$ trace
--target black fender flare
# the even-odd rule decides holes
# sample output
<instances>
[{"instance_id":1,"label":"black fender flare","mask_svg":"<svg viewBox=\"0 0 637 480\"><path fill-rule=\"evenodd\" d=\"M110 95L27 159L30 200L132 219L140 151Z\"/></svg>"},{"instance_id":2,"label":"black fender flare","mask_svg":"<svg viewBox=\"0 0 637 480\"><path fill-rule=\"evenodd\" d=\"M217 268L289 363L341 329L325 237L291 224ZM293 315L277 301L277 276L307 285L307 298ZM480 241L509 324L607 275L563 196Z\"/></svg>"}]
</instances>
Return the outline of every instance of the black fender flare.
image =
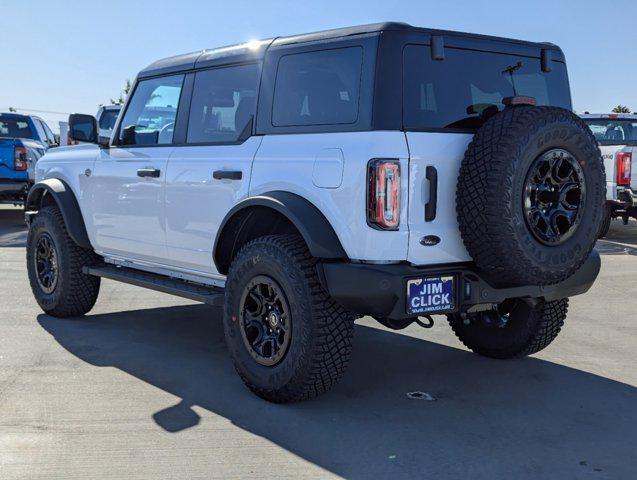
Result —
<instances>
[{"instance_id":1,"label":"black fender flare","mask_svg":"<svg viewBox=\"0 0 637 480\"><path fill-rule=\"evenodd\" d=\"M299 195L284 191L271 191L257 196L249 197L241 201L228 212L221 223L214 243L213 252L214 261L221 273L227 273L228 260L224 258L224 250L219 248L224 243L224 236L229 235L241 228L241 213L252 207L265 207L274 210L287 218L290 222L299 232L307 245L312 256L323 259L348 259L347 255L339 239L330 223L320 210L308 200ZM233 245L230 254L236 253Z\"/></svg>"},{"instance_id":2,"label":"black fender flare","mask_svg":"<svg viewBox=\"0 0 637 480\"><path fill-rule=\"evenodd\" d=\"M40 209L43 196L46 194L52 197L60 211L64 220L67 231L74 242L81 247L85 248L92 249L86 230L86 228L80 208L74 193L70 187L62 180L55 178L50 178L36 183L31 187L26 201L27 221L30 215Z\"/></svg>"}]
</instances>

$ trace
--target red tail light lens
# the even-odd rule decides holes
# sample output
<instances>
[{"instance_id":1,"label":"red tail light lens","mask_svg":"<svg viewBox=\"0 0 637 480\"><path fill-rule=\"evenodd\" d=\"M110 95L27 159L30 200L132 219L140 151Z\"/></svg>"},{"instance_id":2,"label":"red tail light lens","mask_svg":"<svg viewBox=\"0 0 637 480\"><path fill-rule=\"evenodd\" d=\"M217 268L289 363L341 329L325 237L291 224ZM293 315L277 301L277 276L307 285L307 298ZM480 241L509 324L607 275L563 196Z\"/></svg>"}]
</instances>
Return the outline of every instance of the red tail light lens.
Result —
<instances>
[{"instance_id":1,"label":"red tail light lens","mask_svg":"<svg viewBox=\"0 0 637 480\"><path fill-rule=\"evenodd\" d=\"M373 227L385 230L397 230L400 222L400 163L396 160L388 160L376 159L371 161L368 166L368 180L367 217L368 223Z\"/></svg>"},{"instance_id":2,"label":"red tail light lens","mask_svg":"<svg viewBox=\"0 0 637 480\"><path fill-rule=\"evenodd\" d=\"M14 170L19 171L27 171L28 167L27 151L25 147L19 146L14 146Z\"/></svg>"},{"instance_id":3,"label":"red tail light lens","mask_svg":"<svg viewBox=\"0 0 637 480\"><path fill-rule=\"evenodd\" d=\"M616 180L617 186L622 186L626 187L630 186L632 165L632 152L618 152L616 162Z\"/></svg>"}]
</instances>

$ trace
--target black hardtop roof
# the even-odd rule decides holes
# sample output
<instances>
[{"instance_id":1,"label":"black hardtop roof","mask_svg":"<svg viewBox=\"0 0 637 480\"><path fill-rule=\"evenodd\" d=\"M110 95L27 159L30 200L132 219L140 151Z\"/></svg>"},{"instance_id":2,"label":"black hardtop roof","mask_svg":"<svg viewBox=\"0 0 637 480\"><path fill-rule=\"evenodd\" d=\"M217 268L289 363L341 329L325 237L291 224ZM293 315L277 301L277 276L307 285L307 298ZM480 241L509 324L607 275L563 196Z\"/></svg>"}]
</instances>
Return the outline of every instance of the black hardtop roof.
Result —
<instances>
[{"instance_id":1,"label":"black hardtop roof","mask_svg":"<svg viewBox=\"0 0 637 480\"><path fill-rule=\"evenodd\" d=\"M471 38L495 41L528 46L532 46L561 51L556 45L547 42L539 43L485 35L417 27L401 22L384 22L341 28L263 40L256 40L245 43L204 50L165 58L155 62L145 68L139 73L138 77L147 77L162 74L226 64L243 62L262 59L270 46L281 46L299 43L312 42L358 35L378 33L385 31L400 31L408 33L421 33L446 36Z\"/></svg>"}]
</instances>

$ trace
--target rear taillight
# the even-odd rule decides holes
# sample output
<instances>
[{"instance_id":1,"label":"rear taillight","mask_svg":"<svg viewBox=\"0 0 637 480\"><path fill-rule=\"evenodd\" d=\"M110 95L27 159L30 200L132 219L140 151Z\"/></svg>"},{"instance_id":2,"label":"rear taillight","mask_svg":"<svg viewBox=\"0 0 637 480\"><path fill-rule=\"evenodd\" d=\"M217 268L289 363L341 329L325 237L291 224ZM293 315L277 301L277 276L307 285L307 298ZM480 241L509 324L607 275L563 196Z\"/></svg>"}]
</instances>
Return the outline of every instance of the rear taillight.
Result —
<instances>
[{"instance_id":1,"label":"rear taillight","mask_svg":"<svg viewBox=\"0 0 637 480\"><path fill-rule=\"evenodd\" d=\"M368 168L367 211L367 218L368 222L371 226L385 230L394 230L398 228L400 221L400 163L396 160L390 160L376 159L369 162Z\"/></svg>"},{"instance_id":2,"label":"rear taillight","mask_svg":"<svg viewBox=\"0 0 637 480\"><path fill-rule=\"evenodd\" d=\"M14 146L14 170L19 171L24 171L28 169L28 165L27 152L26 148L22 146Z\"/></svg>"},{"instance_id":3,"label":"rear taillight","mask_svg":"<svg viewBox=\"0 0 637 480\"><path fill-rule=\"evenodd\" d=\"M617 186L622 186L626 187L630 186L632 165L632 152L618 152L616 159L616 174L617 172L616 180Z\"/></svg>"}]
</instances>

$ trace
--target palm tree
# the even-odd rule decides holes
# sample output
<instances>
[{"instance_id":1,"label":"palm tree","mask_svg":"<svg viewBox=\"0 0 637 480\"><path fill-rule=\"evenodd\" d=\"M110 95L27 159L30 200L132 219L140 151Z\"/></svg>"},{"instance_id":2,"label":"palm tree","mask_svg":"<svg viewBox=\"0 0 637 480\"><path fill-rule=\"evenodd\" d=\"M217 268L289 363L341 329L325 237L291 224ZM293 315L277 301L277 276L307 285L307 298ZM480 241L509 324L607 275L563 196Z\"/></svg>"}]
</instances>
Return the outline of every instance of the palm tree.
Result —
<instances>
[{"instance_id":1,"label":"palm tree","mask_svg":"<svg viewBox=\"0 0 637 480\"><path fill-rule=\"evenodd\" d=\"M612 111L614 113L631 113L631 110L627 107L623 105L619 104L621 105L617 105Z\"/></svg>"},{"instance_id":2,"label":"palm tree","mask_svg":"<svg viewBox=\"0 0 637 480\"><path fill-rule=\"evenodd\" d=\"M127 78L125 85L125 86L119 97L120 98L115 99L111 98L110 100L111 104L123 104L132 87L131 81Z\"/></svg>"}]
</instances>

